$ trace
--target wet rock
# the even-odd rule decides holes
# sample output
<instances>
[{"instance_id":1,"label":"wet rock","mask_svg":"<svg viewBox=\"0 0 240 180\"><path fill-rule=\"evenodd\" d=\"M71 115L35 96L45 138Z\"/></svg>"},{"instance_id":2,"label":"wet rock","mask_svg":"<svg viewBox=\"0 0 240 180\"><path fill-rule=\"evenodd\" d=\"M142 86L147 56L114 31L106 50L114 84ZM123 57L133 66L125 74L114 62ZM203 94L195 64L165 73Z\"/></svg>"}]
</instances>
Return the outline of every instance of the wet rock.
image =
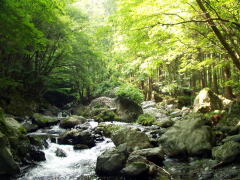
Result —
<instances>
[{"instance_id":1,"label":"wet rock","mask_svg":"<svg viewBox=\"0 0 240 180\"><path fill-rule=\"evenodd\" d=\"M208 88L205 88L201 90L197 96L194 101L193 110L195 112L200 112L204 113L216 110L220 110L224 107L223 106L221 99L213 92Z\"/></svg>"},{"instance_id":2,"label":"wet rock","mask_svg":"<svg viewBox=\"0 0 240 180\"><path fill-rule=\"evenodd\" d=\"M213 157L217 159L218 160L226 162L231 162L235 160L236 160L237 156L238 158L240 154L240 143L232 141L229 141L223 144L224 145L218 146L213 148L212 153Z\"/></svg>"},{"instance_id":3,"label":"wet rock","mask_svg":"<svg viewBox=\"0 0 240 180\"><path fill-rule=\"evenodd\" d=\"M56 156L59 157L67 157L67 155L65 151L59 148L57 148L57 150L55 152Z\"/></svg>"},{"instance_id":4,"label":"wet rock","mask_svg":"<svg viewBox=\"0 0 240 180\"><path fill-rule=\"evenodd\" d=\"M81 116L80 116L73 115L69 117L60 121L60 126L61 128L70 129L76 126L77 125L82 124L88 121L87 120L87 119Z\"/></svg>"},{"instance_id":5,"label":"wet rock","mask_svg":"<svg viewBox=\"0 0 240 180\"><path fill-rule=\"evenodd\" d=\"M33 121L40 127L46 127L57 124L59 121L56 117L47 116L40 114L37 113L33 114Z\"/></svg>"},{"instance_id":6,"label":"wet rock","mask_svg":"<svg viewBox=\"0 0 240 180\"><path fill-rule=\"evenodd\" d=\"M74 145L79 144L83 144L88 146L91 147L95 146L95 142L93 136L91 132L87 130L80 130L75 129L62 133L59 137L59 143L62 144L69 144Z\"/></svg>"},{"instance_id":7,"label":"wet rock","mask_svg":"<svg viewBox=\"0 0 240 180\"><path fill-rule=\"evenodd\" d=\"M28 135L28 139L29 139L31 145L38 147L40 149L46 148L48 147L47 138L47 137L36 136L32 135L34 136Z\"/></svg>"},{"instance_id":8,"label":"wet rock","mask_svg":"<svg viewBox=\"0 0 240 180\"><path fill-rule=\"evenodd\" d=\"M130 128L121 128L112 135L112 138L111 138L115 145L118 146L121 144L126 144L127 148L127 152L131 152L135 150L143 149L147 148L151 148L152 146L148 137L146 134L140 131L135 130Z\"/></svg>"},{"instance_id":9,"label":"wet rock","mask_svg":"<svg viewBox=\"0 0 240 180\"><path fill-rule=\"evenodd\" d=\"M33 132L37 130L38 128L39 130L39 126L36 124L32 123L32 121L30 120L26 120L28 121L24 121L22 124L24 128L25 128L27 132Z\"/></svg>"},{"instance_id":10,"label":"wet rock","mask_svg":"<svg viewBox=\"0 0 240 180\"><path fill-rule=\"evenodd\" d=\"M74 148L73 146L74 150L79 150L88 149L90 148L86 145L82 144L76 144L75 146L74 144Z\"/></svg>"},{"instance_id":11,"label":"wet rock","mask_svg":"<svg viewBox=\"0 0 240 180\"><path fill-rule=\"evenodd\" d=\"M207 125L208 121L200 114L191 114L187 116L182 120L176 122L173 127L169 128L160 138L159 141L163 146L163 148L167 155L171 156L184 155L188 154L191 155L204 155L208 152L211 152L212 147L215 142L215 138L212 132L212 131L211 127Z\"/></svg>"},{"instance_id":12,"label":"wet rock","mask_svg":"<svg viewBox=\"0 0 240 180\"><path fill-rule=\"evenodd\" d=\"M119 174L121 169L123 168L127 158L125 154L123 152L119 152L116 148L109 150L106 151L101 155L97 158L96 171L97 174L101 176L108 176L115 175Z\"/></svg>"},{"instance_id":13,"label":"wet rock","mask_svg":"<svg viewBox=\"0 0 240 180\"><path fill-rule=\"evenodd\" d=\"M0 132L0 175L9 174L9 175L13 175L19 173L20 171L19 165L15 162L12 154L10 150L9 144L8 140L6 136Z\"/></svg>"},{"instance_id":14,"label":"wet rock","mask_svg":"<svg viewBox=\"0 0 240 180\"><path fill-rule=\"evenodd\" d=\"M45 153L37 148L36 146L31 145L29 149L29 153L32 160L35 161L45 161L46 160L45 155Z\"/></svg>"}]
</instances>

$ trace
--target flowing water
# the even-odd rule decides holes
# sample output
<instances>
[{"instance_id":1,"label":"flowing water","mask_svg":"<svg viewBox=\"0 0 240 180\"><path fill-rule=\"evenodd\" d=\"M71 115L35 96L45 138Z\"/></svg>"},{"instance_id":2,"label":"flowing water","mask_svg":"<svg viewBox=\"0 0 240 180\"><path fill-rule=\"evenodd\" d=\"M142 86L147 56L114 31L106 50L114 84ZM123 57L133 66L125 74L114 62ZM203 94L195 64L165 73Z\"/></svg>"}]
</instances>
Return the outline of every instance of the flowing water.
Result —
<instances>
[{"instance_id":1,"label":"flowing water","mask_svg":"<svg viewBox=\"0 0 240 180\"><path fill-rule=\"evenodd\" d=\"M36 166L25 173L22 177L18 178L18 180L93 180L98 178L95 174L95 169L97 157L103 152L108 149L115 147L113 143L109 138L105 138L103 142L96 143L96 146L90 149L80 150L74 150L72 145L61 145L56 143L52 143L49 139L48 142L49 146L44 151L46 157L46 161L40 163ZM40 136L49 134L57 138L57 136L60 132L65 131L57 126L53 126L51 129L36 132L34 135L40 135ZM58 148L63 150L66 153L67 157L57 157L55 152ZM96 122L90 121L90 126L93 128L97 126Z\"/></svg>"}]
</instances>

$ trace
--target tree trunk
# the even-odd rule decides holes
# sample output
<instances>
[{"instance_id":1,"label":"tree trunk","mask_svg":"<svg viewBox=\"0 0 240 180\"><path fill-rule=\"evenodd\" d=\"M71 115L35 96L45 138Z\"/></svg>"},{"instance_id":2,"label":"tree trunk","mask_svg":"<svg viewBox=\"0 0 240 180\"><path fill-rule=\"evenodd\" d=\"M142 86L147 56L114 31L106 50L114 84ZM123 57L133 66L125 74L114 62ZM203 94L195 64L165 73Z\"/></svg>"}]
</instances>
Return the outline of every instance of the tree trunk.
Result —
<instances>
[{"instance_id":1,"label":"tree trunk","mask_svg":"<svg viewBox=\"0 0 240 180\"><path fill-rule=\"evenodd\" d=\"M232 89L232 86L228 84L224 86L224 95L226 98L233 99L234 97ZM225 82L229 82L227 81L231 80L231 75L230 66L228 63L225 67L224 65L223 72L223 74Z\"/></svg>"},{"instance_id":2,"label":"tree trunk","mask_svg":"<svg viewBox=\"0 0 240 180\"><path fill-rule=\"evenodd\" d=\"M219 94L218 85L218 80L216 71L213 67L213 91L218 94Z\"/></svg>"}]
</instances>

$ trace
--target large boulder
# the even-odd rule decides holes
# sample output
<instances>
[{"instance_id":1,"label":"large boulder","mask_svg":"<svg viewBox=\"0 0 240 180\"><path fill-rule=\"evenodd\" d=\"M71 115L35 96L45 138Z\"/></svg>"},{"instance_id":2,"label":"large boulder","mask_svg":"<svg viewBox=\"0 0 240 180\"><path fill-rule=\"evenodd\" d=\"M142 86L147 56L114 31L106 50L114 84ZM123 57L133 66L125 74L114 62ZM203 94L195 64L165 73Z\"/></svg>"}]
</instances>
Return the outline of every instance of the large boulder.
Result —
<instances>
[{"instance_id":1,"label":"large boulder","mask_svg":"<svg viewBox=\"0 0 240 180\"><path fill-rule=\"evenodd\" d=\"M123 120L129 122L133 122L137 119L139 115L143 114L143 111L140 105L136 104L134 101L127 99L121 98L117 98L115 102L116 103L117 113L120 117Z\"/></svg>"},{"instance_id":2,"label":"large boulder","mask_svg":"<svg viewBox=\"0 0 240 180\"><path fill-rule=\"evenodd\" d=\"M22 125L16 120L14 118L10 118L10 117L8 118L4 118L4 119L0 124L0 131L5 134L10 144L10 149L13 156L16 161L21 162L25 160L25 159L28 155L28 148L30 143L29 140L26 135L26 131Z\"/></svg>"},{"instance_id":3,"label":"large boulder","mask_svg":"<svg viewBox=\"0 0 240 180\"><path fill-rule=\"evenodd\" d=\"M60 144L72 144L70 145L83 144L89 146L87 147L91 147L95 146L95 142L92 133L87 130L76 129L72 129L74 130L64 132L60 135L58 140Z\"/></svg>"},{"instance_id":4,"label":"large boulder","mask_svg":"<svg viewBox=\"0 0 240 180\"><path fill-rule=\"evenodd\" d=\"M90 108L100 108L104 107L111 108L116 108L116 107L115 103L114 98L106 97L100 97L95 99L90 103L89 107L90 105Z\"/></svg>"},{"instance_id":5,"label":"large boulder","mask_svg":"<svg viewBox=\"0 0 240 180\"><path fill-rule=\"evenodd\" d=\"M36 114L33 114L33 121L40 127L46 127L57 124L59 121L56 117L46 116L38 113L34 113Z\"/></svg>"},{"instance_id":6,"label":"large boulder","mask_svg":"<svg viewBox=\"0 0 240 180\"><path fill-rule=\"evenodd\" d=\"M214 143L215 143L215 139L211 128L208 124L209 122L205 119L203 115L199 114L190 114L183 119L176 122L173 127L169 128L160 138L159 141L163 146L163 148L166 154L171 156L184 155L188 154L191 155L202 155L206 153L206 152L210 152Z\"/></svg>"},{"instance_id":7,"label":"large boulder","mask_svg":"<svg viewBox=\"0 0 240 180\"><path fill-rule=\"evenodd\" d=\"M148 137L146 134L140 131L134 129L128 128L123 127L114 133L111 138L115 145L117 146L121 145L125 147L128 153L133 151L136 150L148 148L151 148L152 146Z\"/></svg>"},{"instance_id":8,"label":"large boulder","mask_svg":"<svg viewBox=\"0 0 240 180\"><path fill-rule=\"evenodd\" d=\"M125 154L126 153L121 152L114 148L106 151L97 158L96 171L97 174L103 176L108 176L117 175L121 172L120 171L124 166L127 158Z\"/></svg>"},{"instance_id":9,"label":"large boulder","mask_svg":"<svg viewBox=\"0 0 240 180\"><path fill-rule=\"evenodd\" d=\"M4 174L12 175L16 174L20 172L20 169L18 165L14 160L12 153L11 153L8 140L6 136L0 132L0 175L6 175Z\"/></svg>"},{"instance_id":10,"label":"large boulder","mask_svg":"<svg viewBox=\"0 0 240 180\"><path fill-rule=\"evenodd\" d=\"M87 120L87 119L81 116L80 116L73 115L69 117L60 121L60 126L61 128L70 129L76 126L77 125L82 124L88 121Z\"/></svg>"},{"instance_id":11,"label":"large boulder","mask_svg":"<svg viewBox=\"0 0 240 180\"><path fill-rule=\"evenodd\" d=\"M193 110L195 112L199 112L204 113L216 110L220 110L224 107L223 106L221 99L212 91L208 88L203 88L196 97L194 101Z\"/></svg>"},{"instance_id":12,"label":"large boulder","mask_svg":"<svg viewBox=\"0 0 240 180\"><path fill-rule=\"evenodd\" d=\"M220 146L214 147L212 151L212 154L215 159L226 162L231 162L237 159L236 158L236 157L240 157L240 143L232 141L229 141Z\"/></svg>"}]
</instances>

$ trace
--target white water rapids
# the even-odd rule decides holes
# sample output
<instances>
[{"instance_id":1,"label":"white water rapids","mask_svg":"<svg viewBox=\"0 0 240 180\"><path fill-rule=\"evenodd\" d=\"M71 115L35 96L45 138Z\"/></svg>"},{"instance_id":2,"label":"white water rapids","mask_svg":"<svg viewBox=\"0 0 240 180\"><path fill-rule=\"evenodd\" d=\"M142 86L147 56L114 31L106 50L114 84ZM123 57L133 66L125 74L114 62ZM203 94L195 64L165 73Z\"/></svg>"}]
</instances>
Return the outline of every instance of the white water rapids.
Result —
<instances>
[{"instance_id":1,"label":"white water rapids","mask_svg":"<svg viewBox=\"0 0 240 180\"><path fill-rule=\"evenodd\" d=\"M74 150L72 145L62 145L54 143L48 140L49 147L44 150L46 161L41 162L33 168L28 170L22 177L18 178L18 180L93 180L98 178L95 174L95 169L97 157L106 150L115 146L109 138L105 138L103 142L97 143L95 147L89 149L79 150ZM66 153L67 157L57 157L55 152L57 148L62 149ZM61 131L58 126L54 126L48 131ZM94 128L97 124L91 121L91 127ZM40 134L42 132L37 132Z\"/></svg>"}]
</instances>

